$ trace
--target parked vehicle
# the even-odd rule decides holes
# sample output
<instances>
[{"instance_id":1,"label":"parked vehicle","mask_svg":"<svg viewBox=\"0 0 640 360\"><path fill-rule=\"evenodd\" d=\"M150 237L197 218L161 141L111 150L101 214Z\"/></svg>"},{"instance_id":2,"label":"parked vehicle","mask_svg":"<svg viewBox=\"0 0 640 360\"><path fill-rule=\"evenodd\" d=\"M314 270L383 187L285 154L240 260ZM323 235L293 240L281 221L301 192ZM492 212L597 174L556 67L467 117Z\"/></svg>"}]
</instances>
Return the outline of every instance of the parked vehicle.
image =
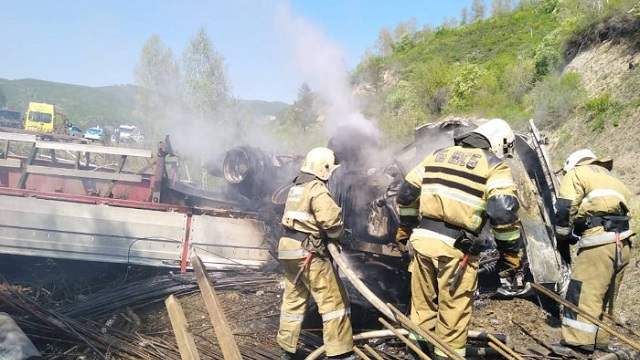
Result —
<instances>
[{"instance_id":1,"label":"parked vehicle","mask_svg":"<svg viewBox=\"0 0 640 360\"><path fill-rule=\"evenodd\" d=\"M43 133L50 133L65 134L68 126L68 121L66 115L60 111L60 108L53 104L30 102L25 115L24 125L24 129L27 130Z\"/></svg>"},{"instance_id":2,"label":"parked vehicle","mask_svg":"<svg viewBox=\"0 0 640 360\"><path fill-rule=\"evenodd\" d=\"M67 129L67 135L73 136L76 137L82 137L83 135L83 131L78 127L71 124L70 124Z\"/></svg>"},{"instance_id":3,"label":"parked vehicle","mask_svg":"<svg viewBox=\"0 0 640 360\"><path fill-rule=\"evenodd\" d=\"M140 129L133 125L121 125L115 129L111 139L112 142L123 143L140 143L145 139L140 130Z\"/></svg>"},{"instance_id":4,"label":"parked vehicle","mask_svg":"<svg viewBox=\"0 0 640 360\"><path fill-rule=\"evenodd\" d=\"M87 129L83 137L86 139L97 141L102 141L104 137L104 129L103 129L98 126Z\"/></svg>"},{"instance_id":5,"label":"parked vehicle","mask_svg":"<svg viewBox=\"0 0 640 360\"><path fill-rule=\"evenodd\" d=\"M0 127L12 128L16 128L21 129L23 126L23 120L21 112L5 110L0 110Z\"/></svg>"}]
</instances>

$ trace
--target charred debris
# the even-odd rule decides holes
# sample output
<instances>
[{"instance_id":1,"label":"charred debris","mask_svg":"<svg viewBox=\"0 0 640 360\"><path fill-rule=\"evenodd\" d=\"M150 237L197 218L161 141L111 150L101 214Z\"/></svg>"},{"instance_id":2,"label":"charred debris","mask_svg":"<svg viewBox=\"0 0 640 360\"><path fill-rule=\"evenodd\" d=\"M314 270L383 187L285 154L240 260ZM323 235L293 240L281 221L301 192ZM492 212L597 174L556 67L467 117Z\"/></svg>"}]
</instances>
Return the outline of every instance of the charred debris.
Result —
<instances>
[{"instance_id":1,"label":"charred debris","mask_svg":"<svg viewBox=\"0 0 640 360\"><path fill-rule=\"evenodd\" d=\"M290 183L300 167L302 156L272 154L252 146L237 146L206 165L208 173L225 180L226 191L209 192L180 180L175 152L168 138L157 150L152 163L136 173L141 181L129 188L116 177L70 171L101 171L87 156L84 166L80 161L80 151L106 151L120 156L148 154L62 145L69 152L77 152L75 159L48 158L33 154L6 153L5 158L29 159L42 171L21 183L10 180L32 168L0 168L8 178L0 193L0 203L30 197L44 201L61 201L73 206L69 211L84 211L92 214L82 231L56 218L49 229L34 229L35 225L14 236L25 236L31 241L38 240L38 231L69 233L91 246L104 246L107 242L124 238L122 247L103 250L127 254L98 257L95 250L76 257L79 248L11 250L11 243L0 241L1 264L5 277L0 285L0 310L11 315L0 323L26 336L10 345L0 335L0 345L22 349L25 359L36 350L46 359L185 359L184 346L193 343L200 358L223 359L226 353L224 338L206 316L212 309L196 276L191 270L195 255L202 257L217 309L229 321L242 359L274 359L280 356L274 341L279 313L280 284L277 263L273 256L280 232L279 219ZM402 336L415 325L401 316L408 304L408 276L402 255L394 245L393 237L398 220L395 203L396 190L407 171L428 153L451 144L455 135L474 128L475 122L463 119L453 119L417 128L414 142L400 149L384 149L376 138L350 128L342 128L329 142L341 165L330 180L330 190L341 205L347 232L341 255L343 275L347 276L355 329L368 341L357 348L361 358L404 358ZM556 183L544 139L531 122L528 132L518 134L512 167L522 200L521 214L528 258L526 280L560 292L568 278L566 256L556 249L552 220ZM550 354L520 349L515 353L507 335L474 331L471 352L481 357L544 358ZM98 234L107 231L92 223L106 221L106 225L124 224L132 228L160 225L143 221L161 214L174 221L181 234L171 241L142 232ZM494 271L496 256L491 238L485 233L486 249L481 262L479 299L481 304L494 296L497 283ZM302 338L304 350L313 358L321 355L320 320L309 313ZM173 294L183 307L185 339L179 339L174 316L168 319L164 301ZM60 177L95 176L75 183L61 183L62 191L51 191L47 173ZM94 207L136 210L131 213L98 214ZM0 239L7 238L12 224L5 222L0 227ZM14 134L2 137L6 142L31 140ZM123 163L107 171L125 177ZM55 147L33 138L34 149ZM550 301L539 304L552 313L557 310ZM40 169L45 166L68 169L67 173ZM536 298L531 287L524 293L511 295ZM86 194L88 182L96 193ZM379 314L387 314L387 320L378 322Z\"/></svg>"}]
</instances>

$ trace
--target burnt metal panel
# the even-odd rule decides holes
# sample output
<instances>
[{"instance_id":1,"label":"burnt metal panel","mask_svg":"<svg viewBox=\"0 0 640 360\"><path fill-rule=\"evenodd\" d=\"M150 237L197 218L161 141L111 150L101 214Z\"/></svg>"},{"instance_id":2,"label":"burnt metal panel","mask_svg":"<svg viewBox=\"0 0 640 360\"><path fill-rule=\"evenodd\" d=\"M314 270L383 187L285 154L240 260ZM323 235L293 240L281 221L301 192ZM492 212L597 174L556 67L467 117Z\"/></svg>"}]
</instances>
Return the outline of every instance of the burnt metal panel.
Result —
<instances>
[{"instance_id":1,"label":"burnt metal panel","mask_svg":"<svg viewBox=\"0 0 640 360\"><path fill-rule=\"evenodd\" d=\"M521 205L518 215L519 215L525 240L526 252L531 272L536 283L556 283L562 279L563 267L563 263L559 253L556 249L555 242L551 230L545 220L544 215L540 210L545 208L543 207L539 190L528 175L523 163L524 162L515 160L508 162L512 170L513 177L518 189L518 195Z\"/></svg>"},{"instance_id":2,"label":"burnt metal panel","mask_svg":"<svg viewBox=\"0 0 640 360\"><path fill-rule=\"evenodd\" d=\"M258 220L246 218L229 218L204 215L193 215L189 243L191 250L196 252L206 264L210 268L236 266L260 266L270 259L269 247L266 241L264 223Z\"/></svg>"},{"instance_id":3,"label":"burnt metal panel","mask_svg":"<svg viewBox=\"0 0 640 360\"><path fill-rule=\"evenodd\" d=\"M180 258L182 244L185 236L186 215L182 213L147 210L39 199L35 198L0 195L0 253L93 261L160 266L177 266Z\"/></svg>"}]
</instances>

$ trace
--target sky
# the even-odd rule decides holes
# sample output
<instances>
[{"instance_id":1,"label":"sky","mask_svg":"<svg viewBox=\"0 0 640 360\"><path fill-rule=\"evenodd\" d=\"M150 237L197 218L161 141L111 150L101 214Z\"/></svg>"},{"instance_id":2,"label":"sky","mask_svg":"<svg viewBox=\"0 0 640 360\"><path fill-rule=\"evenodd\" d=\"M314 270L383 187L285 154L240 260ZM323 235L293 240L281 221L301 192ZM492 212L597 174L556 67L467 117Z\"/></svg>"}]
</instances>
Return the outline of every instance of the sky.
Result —
<instances>
[{"instance_id":1,"label":"sky","mask_svg":"<svg viewBox=\"0 0 640 360\"><path fill-rule=\"evenodd\" d=\"M98 86L133 83L135 67L145 40L157 33L169 48L179 57L191 37L201 26L206 29L215 47L225 57L225 67L234 95L244 99L277 100L291 102L304 78L295 69L289 47L285 46L278 19L278 11L285 7L292 13L306 19L342 49L347 66L351 68L357 65L366 49L372 47L382 27L392 28L401 21L415 18L418 26L440 24L448 17L458 17L462 8L469 5L472 0L408 0L404 1L382 0L248 0L222 1L187 0L179 1L157 0L120 0L100 1L78 0L0 0L0 23L3 29L0 33L0 77L9 79L32 78L83 85Z\"/></svg>"}]
</instances>

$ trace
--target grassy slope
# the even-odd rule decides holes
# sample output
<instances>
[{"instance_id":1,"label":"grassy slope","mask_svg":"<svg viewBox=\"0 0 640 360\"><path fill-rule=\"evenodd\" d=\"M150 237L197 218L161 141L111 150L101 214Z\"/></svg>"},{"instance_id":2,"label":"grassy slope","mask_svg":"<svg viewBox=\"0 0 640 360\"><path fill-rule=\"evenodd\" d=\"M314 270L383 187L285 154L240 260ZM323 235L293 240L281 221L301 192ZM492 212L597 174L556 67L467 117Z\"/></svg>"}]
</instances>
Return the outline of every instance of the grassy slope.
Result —
<instances>
[{"instance_id":1,"label":"grassy slope","mask_svg":"<svg viewBox=\"0 0 640 360\"><path fill-rule=\"evenodd\" d=\"M468 25L453 29L443 29L436 31L434 35L426 38L407 51L396 53L388 60L392 62L397 59L409 69L431 60L440 60L449 64L460 63L468 63L481 64L491 68L514 60L518 57L531 57L535 48L545 36L557 26L554 16L532 7L516 11L512 14L495 17Z\"/></svg>"},{"instance_id":2,"label":"grassy slope","mask_svg":"<svg viewBox=\"0 0 640 360\"><path fill-rule=\"evenodd\" d=\"M137 118L134 114L136 87L132 85L109 86L103 87L92 87L30 79L10 80L0 79L0 89L6 94L8 108L19 111L24 111L29 101L35 101L53 103L61 106L72 122L84 127L97 124L104 125L115 125L125 123L140 124L141 119ZM272 102L257 100L239 100L239 104L247 113L259 116L264 116L276 114L288 105L281 102Z\"/></svg>"}]
</instances>

